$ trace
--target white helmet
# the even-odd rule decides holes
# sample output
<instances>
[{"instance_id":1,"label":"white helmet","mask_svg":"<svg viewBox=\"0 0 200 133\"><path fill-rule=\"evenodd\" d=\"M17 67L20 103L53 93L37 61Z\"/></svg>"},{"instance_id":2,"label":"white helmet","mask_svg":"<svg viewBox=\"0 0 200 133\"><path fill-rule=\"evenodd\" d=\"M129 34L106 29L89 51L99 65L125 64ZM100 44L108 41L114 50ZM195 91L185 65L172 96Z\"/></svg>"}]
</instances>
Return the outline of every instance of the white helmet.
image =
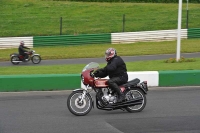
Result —
<instances>
[{"instance_id":1,"label":"white helmet","mask_svg":"<svg viewBox=\"0 0 200 133\"><path fill-rule=\"evenodd\" d=\"M21 40L20 45L24 45L25 44L23 40L22 42Z\"/></svg>"}]
</instances>

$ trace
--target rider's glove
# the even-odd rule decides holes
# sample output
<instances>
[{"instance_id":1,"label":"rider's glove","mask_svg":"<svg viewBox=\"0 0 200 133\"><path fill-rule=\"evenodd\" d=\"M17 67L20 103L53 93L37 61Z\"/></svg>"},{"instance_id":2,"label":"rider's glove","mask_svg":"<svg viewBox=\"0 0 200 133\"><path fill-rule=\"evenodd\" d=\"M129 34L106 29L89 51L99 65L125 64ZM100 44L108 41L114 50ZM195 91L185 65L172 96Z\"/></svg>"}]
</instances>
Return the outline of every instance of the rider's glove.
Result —
<instances>
[{"instance_id":1,"label":"rider's glove","mask_svg":"<svg viewBox=\"0 0 200 133\"><path fill-rule=\"evenodd\" d=\"M95 77L98 77L99 71L100 70L97 70L93 73Z\"/></svg>"}]
</instances>

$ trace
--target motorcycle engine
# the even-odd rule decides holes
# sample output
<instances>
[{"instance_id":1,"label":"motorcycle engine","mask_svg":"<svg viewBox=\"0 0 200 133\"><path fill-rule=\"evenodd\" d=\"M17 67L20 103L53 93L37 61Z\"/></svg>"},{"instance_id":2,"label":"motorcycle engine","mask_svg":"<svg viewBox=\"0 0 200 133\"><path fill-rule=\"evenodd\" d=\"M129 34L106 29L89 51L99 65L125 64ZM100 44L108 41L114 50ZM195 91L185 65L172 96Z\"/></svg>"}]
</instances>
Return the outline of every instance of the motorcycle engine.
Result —
<instances>
[{"instance_id":1,"label":"motorcycle engine","mask_svg":"<svg viewBox=\"0 0 200 133\"><path fill-rule=\"evenodd\" d=\"M103 88L105 89L102 89L103 94L102 99L105 103L116 103L117 99L116 96L111 95L107 88Z\"/></svg>"}]
</instances>

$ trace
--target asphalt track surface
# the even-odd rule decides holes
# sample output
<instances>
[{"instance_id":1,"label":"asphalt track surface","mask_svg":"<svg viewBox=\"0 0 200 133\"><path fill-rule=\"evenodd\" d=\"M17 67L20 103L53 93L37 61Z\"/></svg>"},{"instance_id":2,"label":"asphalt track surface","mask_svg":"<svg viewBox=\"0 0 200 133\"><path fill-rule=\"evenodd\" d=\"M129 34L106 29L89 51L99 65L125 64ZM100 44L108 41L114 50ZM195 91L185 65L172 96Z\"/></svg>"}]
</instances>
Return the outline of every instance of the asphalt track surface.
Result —
<instances>
[{"instance_id":1,"label":"asphalt track surface","mask_svg":"<svg viewBox=\"0 0 200 133\"><path fill-rule=\"evenodd\" d=\"M146 107L142 112L136 113L130 113L121 110L109 111L98 110L95 106L87 116L75 116L68 111L66 104L67 99L71 91L34 92L0 92L0 133L200 133L200 87L186 87L164 88L154 88L149 89L147 96L147 103Z\"/></svg>"},{"instance_id":2,"label":"asphalt track surface","mask_svg":"<svg viewBox=\"0 0 200 133\"><path fill-rule=\"evenodd\" d=\"M107 63L106 62L104 58L79 58L77 59L66 59L48 60L42 60L40 64L33 64L31 61L26 63L21 63L18 65L16 66L34 66L51 65L55 65L72 64L87 64L91 62L103 63ZM153 55L135 56L122 56L125 62L143 61L148 60L159 60L163 59L176 58L176 54L166 54L164 55ZM182 56L186 58L192 58L199 57L200 59L200 52L196 52L198 53L181 53L181 57ZM0 62L0 66L15 66L9 61L5 61L7 62Z\"/></svg>"}]
</instances>

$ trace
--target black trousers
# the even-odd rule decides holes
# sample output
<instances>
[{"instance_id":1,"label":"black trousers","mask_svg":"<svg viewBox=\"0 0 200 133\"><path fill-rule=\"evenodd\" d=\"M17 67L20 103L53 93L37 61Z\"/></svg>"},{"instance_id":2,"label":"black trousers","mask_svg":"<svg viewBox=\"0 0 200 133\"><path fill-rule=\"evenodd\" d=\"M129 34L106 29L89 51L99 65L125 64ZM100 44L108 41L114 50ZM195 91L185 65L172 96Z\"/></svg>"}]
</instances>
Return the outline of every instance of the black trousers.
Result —
<instances>
[{"instance_id":1,"label":"black trousers","mask_svg":"<svg viewBox=\"0 0 200 133\"><path fill-rule=\"evenodd\" d=\"M27 59L28 59L28 54L24 53L20 55L24 56L24 60Z\"/></svg>"},{"instance_id":2,"label":"black trousers","mask_svg":"<svg viewBox=\"0 0 200 133\"><path fill-rule=\"evenodd\" d=\"M107 81L107 82L110 88L117 92L118 95L121 95L122 93L120 88L119 85L125 84L128 80L128 76L127 78L119 77L114 77L110 79Z\"/></svg>"}]
</instances>

